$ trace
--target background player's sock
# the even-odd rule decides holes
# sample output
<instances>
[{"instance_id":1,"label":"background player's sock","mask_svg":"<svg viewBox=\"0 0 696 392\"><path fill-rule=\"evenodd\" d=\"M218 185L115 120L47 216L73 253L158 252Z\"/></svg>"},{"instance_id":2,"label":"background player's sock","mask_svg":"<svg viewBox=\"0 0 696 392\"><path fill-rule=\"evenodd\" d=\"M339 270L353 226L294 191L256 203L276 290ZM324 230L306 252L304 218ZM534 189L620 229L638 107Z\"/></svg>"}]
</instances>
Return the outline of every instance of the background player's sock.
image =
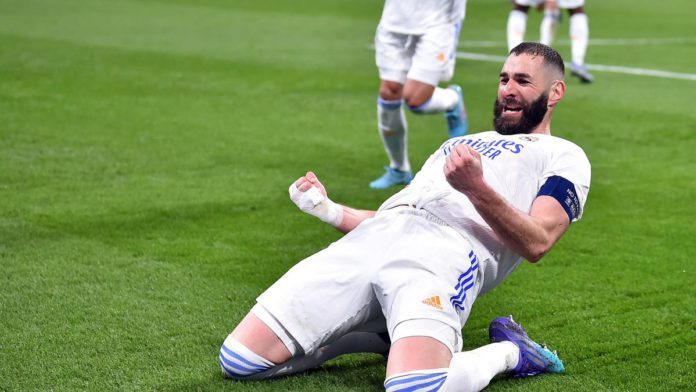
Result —
<instances>
[{"instance_id":1,"label":"background player's sock","mask_svg":"<svg viewBox=\"0 0 696 392\"><path fill-rule=\"evenodd\" d=\"M512 10L509 15L507 25L507 33L508 51L511 50L522 42L524 38L526 27L527 17L527 13L517 10Z\"/></svg>"},{"instance_id":2,"label":"background player's sock","mask_svg":"<svg viewBox=\"0 0 696 392\"><path fill-rule=\"evenodd\" d=\"M409 107L409 109L415 113L422 114L428 114L441 113L452 109L457 104L459 97L456 91L446 88L435 87L433 94L430 99L421 105L416 107Z\"/></svg>"},{"instance_id":3,"label":"background player's sock","mask_svg":"<svg viewBox=\"0 0 696 392\"><path fill-rule=\"evenodd\" d=\"M403 109L402 100L388 101L379 97L377 105L378 121L378 129L388 156L390 161L390 167L403 171L410 171L410 165L406 148L407 144L407 124L404 110Z\"/></svg>"},{"instance_id":4,"label":"background player's sock","mask_svg":"<svg viewBox=\"0 0 696 392\"><path fill-rule=\"evenodd\" d=\"M294 357L284 363L278 365L265 371L252 375L247 379L264 379L274 377L289 375L317 368L325 362L340 355L354 353L366 353L364 352L383 354L388 352L390 346L390 342L377 333L367 332L350 332L334 342L322 347L310 355L305 355Z\"/></svg>"},{"instance_id":5,"label":"background player's sock","mask_svg":"<svg viewBox=\"0 0 696 392\"><path fill-rule=\"evenodd\" d=\"M589 38L589 28L587 15L583 13L576 13L570 17L571 56L572 63L577 66L583 66Z\"/></svg>"},{"instance_id":6,"label":"background player's sock","mask_svg":"<svg viewBox=\"0 0 696 392\"><path fill-rule=\"evenodd\" d=\"M560 8L555 10L548 10L544 11L544 17L541 23L540 30L540 43L547 45L551 45L555 36L560 20Z\"/></svg>"}]
</instances>

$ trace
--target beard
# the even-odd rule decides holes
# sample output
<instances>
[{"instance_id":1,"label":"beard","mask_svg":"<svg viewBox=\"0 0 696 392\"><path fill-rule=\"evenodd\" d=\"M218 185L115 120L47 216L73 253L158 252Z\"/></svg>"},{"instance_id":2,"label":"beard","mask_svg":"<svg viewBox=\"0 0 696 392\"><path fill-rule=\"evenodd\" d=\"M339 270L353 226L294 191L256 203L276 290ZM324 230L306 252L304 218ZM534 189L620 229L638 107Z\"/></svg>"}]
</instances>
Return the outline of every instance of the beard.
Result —
<instances>
[{"instance_id":1,"label":"beard","mask_svg":"<svg viewBox=\"0 0 696 392\"><path fill-rule=\"evenodd\" d=\"M494 129L499 133L505 135L524 134L528 134L541 123L548 110L548 94L541 94L538 98L530 103L517 101L512 99L504 99L502 103L496 98L494 105ZM522 112L522 116L519 121L507 120L502 117L504 106L513 104L520 106Z\"/></svg>"}]
</instances>

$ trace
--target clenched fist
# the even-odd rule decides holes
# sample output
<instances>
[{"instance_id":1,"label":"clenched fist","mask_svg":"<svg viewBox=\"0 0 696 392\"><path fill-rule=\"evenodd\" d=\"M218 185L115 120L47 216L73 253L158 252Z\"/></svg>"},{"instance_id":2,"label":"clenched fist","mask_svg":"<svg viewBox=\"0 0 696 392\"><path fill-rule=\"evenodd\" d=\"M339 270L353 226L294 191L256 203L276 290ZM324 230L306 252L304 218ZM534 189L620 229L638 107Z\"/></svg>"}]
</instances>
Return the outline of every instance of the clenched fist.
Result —
<instances>
[{"instance_id":1,"label":"clenched fist","mask_svg":"<svg viewBox=\"0 0 696 392\"><path fill-rule=\"evenodd\" d=\"M444 167L444 172L446 179L451 186L457 190L467 195L474 190L483 185L483 172L480 154L466 144L458 144L451 152L447 158Z\"/></svg>"}]
</instances>

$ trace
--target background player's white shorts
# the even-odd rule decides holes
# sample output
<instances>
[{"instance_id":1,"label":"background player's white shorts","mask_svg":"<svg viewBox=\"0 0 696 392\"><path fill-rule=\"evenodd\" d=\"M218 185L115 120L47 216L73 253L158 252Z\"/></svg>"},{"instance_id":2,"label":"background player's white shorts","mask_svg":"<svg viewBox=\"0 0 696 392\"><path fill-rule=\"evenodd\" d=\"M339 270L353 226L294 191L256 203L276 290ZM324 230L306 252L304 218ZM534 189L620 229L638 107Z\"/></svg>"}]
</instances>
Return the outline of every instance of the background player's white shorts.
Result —
<instances>
[{"instance_id":1,"label":"background player's white shorts","mask_svg":"<svg viewBox=\"0 0 696 392\"><path fill-rule=\"evenodd\" d=\"M456 49L458 42L461 23L433 27L423 34L418 35L397 33L388 30L381 26L378 26L375 38L376 62L381 80L395 81L403 84L408 78L435 86L439 83L450 80L454 73Z\"/></svg>"},{"instance_id":2,"label":"background player's white shorts","mask_svg":"<svg viewBox=\"0 0 696 392\"><path fill-rule=\"evenodd\" d=\"M558 3L559 8L568 9L572 9L584 6L585 0L557 0L557 5ZM518 5L535 7L538 5L542 4L545 0L514 0L514 3L518 4Z\"/></svg>"},{"instance_id":3,"label":"background player's white shorts","mask_svg":"<svg viewBox=\"0 0 696 392\"><path fill-rule=\"evenodd\" d=\"M408 207L398 207L391 210L382 211L327 248L297 264L257 299L258 305L274 318L277 323L265 323L285 341L289 337L298 346L296 352L303 351L308 354L353 330L388 331L392 341L409 336L430 336L442 342L454 353L462 348L461 331L480 288L482 276L469 242L460 234L424 211ZM439 332L422 326L434 324L442 327ZM449 330L450 337L444 336L442 329Z\"/></svg>"}]
</instances>

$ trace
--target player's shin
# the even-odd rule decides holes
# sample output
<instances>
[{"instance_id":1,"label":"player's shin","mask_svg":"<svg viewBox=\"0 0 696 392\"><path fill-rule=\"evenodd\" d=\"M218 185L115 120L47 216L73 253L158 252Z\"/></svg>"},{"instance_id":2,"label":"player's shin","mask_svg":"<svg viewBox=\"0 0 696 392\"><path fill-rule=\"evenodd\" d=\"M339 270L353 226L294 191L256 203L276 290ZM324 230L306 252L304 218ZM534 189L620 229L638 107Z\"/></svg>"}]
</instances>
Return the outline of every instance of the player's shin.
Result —
<instances>
[{"instance_id":1,"label":"player's shin","mask_svg":"<svg viewBox=\"0 0 696 392\"><path fill-rule=\"evenodd\" d=\"M448 376L446 381L442 386L439 392L477 392L485 388L494 377L511 369L517 364L519 350L515 345L508 342L490 344L471 351L455 353L450 363Z\"/></svg>"},{"instance_id":2,"label":"player's shin","mask_svg":"<svg viewBox=\"0 0 696 392\"><path fill-rule=\"evenodd\" d=\"M403 171L410 171L410 166L407 151L407 126L405 114L401 100L389 101L378 97L377 112L379 133L390 161L390 167Z\"/></svg>"},{"instance_id":3,"label":"player's shin","mask_svg":"<svg viewBox=\"0 0 696 392\"><path fill-rule=\"evenodd\" d=\"M554 10L550 10L544 11L544 16L540 28L540 43L547 45L551 45L555 36L560 20L560 12L559 8Z\"/></svg>"},{"instance_id":4,"label":"player's shin","mask_svg":"<svg viewBox=\"0 0 696 392\"><path fill-rule=\"evenodd\" d=\"M570 17L571 56L572 63L577 66L581 66L584 65L585 57L588 45L589 37L589 27L587 14L582 13L576 13Z\"/></svg>"},{"instance_id":5,"label":"player's shin","mask_svg":"<svg viewBox=\"0 0 696 392\"><path fill-rule=\"evenodd\" d=\"M429 100L419 106L413 107L408 106L410 110L418 114L427 114L442 113L455 107L459 100L459 96L456 91L447 88L435 87L432 95Z\"/></svg>"},{"instance_id":6,"label":"player's shin","mask_svg":"<svg viewBox=\"0 0 696 392\"><path fill-rule=\"evenodd\" d=\"M517 358L519 351L515 345L508 342L490 344L469 352L461 352L454 354L448 368L440 369L430 369L406 372L391 376L385 382L385 388L387 392L411 391L416 392L434 391L445 392L478 392L485 388L496 375L501 374L513 368L517 363Z\"/></svg>"}]
</instances>

